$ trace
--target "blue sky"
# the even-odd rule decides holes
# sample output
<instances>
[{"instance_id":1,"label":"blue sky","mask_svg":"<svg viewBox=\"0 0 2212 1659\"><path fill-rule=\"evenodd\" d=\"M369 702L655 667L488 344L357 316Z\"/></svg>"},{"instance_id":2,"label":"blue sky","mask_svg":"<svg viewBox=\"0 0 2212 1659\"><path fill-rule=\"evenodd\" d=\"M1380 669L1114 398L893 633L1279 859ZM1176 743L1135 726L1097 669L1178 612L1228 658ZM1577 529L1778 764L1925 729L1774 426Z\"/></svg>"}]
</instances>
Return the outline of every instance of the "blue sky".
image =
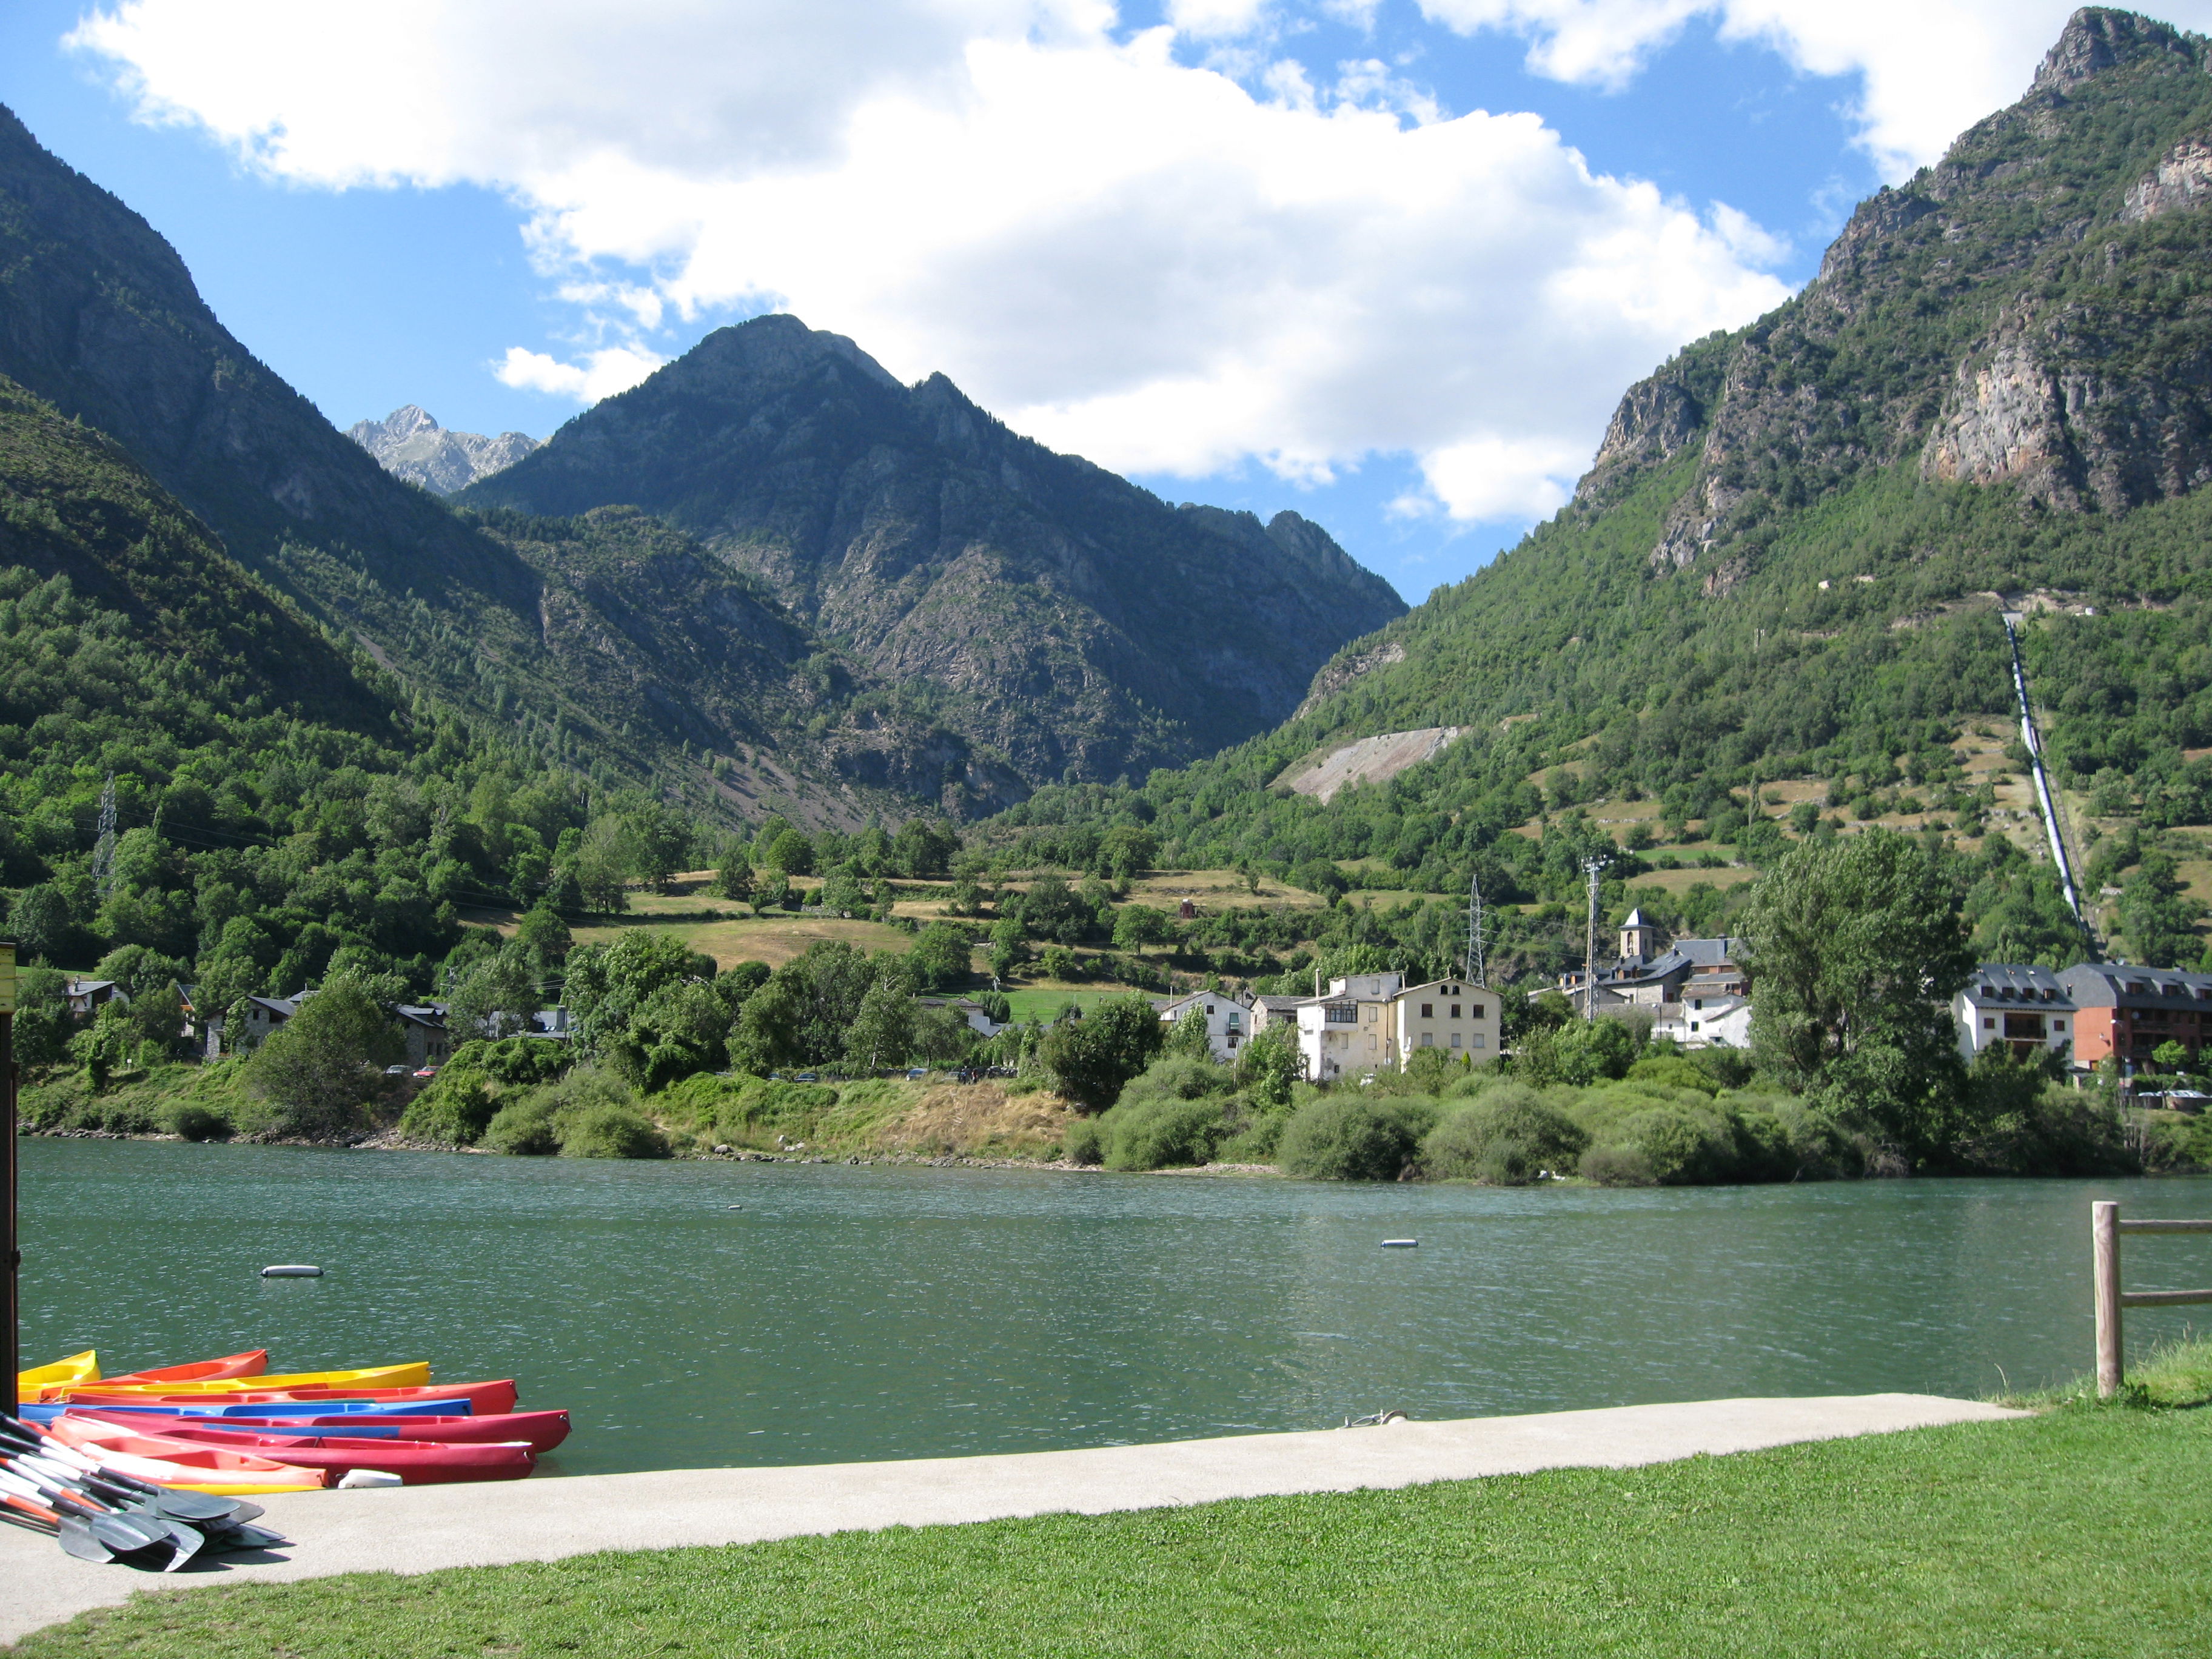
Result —
<instances>
[{"instance_id":1,"label":"blue sky","mask_svg":"<svg viewBox=\"0 0 2212 1659\"><path fill-rule=\"evenodd\" d=\"M1016 427L1121 469L1170 498L1308 514L1415 601L1508 546L1571 482L1620 391L1704 325L1742 321L1808 278L1852 204L2020 88L2064 9L2016 26L1974 0L1948 9L1995 58L1935 113L1879 48L1822 36L1824 21L1752 29L1741 0L1614 27L1579 0L1260 6L1245 0L1124 8L1046 4L1011 25L980 0L973 33L1000 53L890 27L849 106L802 118L779 103L773 52L725 87L705 68L664 96L649 23L631 66L588 19L543 50L541 102L489 80L515 106L429 144L482 67L457 32L441 58L351 63L345 37L289 35L249 0L142 0L95 51L62 46L88 9L73 0L17 0L0 12L0 96L49 148L137 210L177 246L225 324L340 426L415 401L453 428L545 434L579 409L595 352L660 360L780 299L815 325L842 328L908 378L940 366ZM981 155L993 181L900 216L921 185L851 136L872 119L947 147L935 178ZM1372 214L1361 183L1310 188L1340 147L1398 182L1389 214ZM1058 182L995 171L1030 132L1073 161ZM856 33L851 15L779 47L834 70ZM732 0L750 48L775 7ZM1095 92L1086 134L1046 131ZM577 138L562 76L600 125ZM1096 179L1152 143L1148 172ZM1653 294L1630 295L1646 264L1666 271ZM901 267L890 277L853 275L867 258ZM1550 271L1540 305L1517 273ZM1462 147L1441 162L1418 128ZM532 12L557 38L563 5ZM1591 64L1630 34L1627 60ZM1242 335L1247 312L1281 319Z\"/></svg>"}]
</instances>

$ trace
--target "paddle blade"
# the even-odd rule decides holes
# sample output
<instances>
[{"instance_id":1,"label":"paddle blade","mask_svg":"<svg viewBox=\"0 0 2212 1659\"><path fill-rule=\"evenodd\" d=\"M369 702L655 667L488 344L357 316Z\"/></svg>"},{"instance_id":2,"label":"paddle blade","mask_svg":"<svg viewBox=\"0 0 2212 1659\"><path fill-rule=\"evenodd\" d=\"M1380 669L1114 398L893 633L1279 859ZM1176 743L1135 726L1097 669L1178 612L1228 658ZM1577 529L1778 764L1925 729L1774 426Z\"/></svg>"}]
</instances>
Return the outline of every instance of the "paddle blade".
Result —
<instances>
[{"instance_id":1,"label":"paddle blade","mask_svg":"<svg viewBox=\"0 0 2212 1659\"><path fill-rule=\"evenodd\" d=\"M164 1572L175 1572L205 1547L207 1540L202 1533L180 1522L172 1521L167 1523L169 1538L175 1552L163 1568Z\"/></svg>"},{"instance_id":2,"label":"paddle blade","mask_svg":"<svg viewBox=\"0 0 2212 1659\"><path fill-rule=\"evenodd\" d=\"M106 1563L114 1559L114 1553L98 1540L84 1522L74 1516L64 1516L59 1522L58 1538L62 1549L72 1557L97 1563Z\"/></svg>"}]
</instances>

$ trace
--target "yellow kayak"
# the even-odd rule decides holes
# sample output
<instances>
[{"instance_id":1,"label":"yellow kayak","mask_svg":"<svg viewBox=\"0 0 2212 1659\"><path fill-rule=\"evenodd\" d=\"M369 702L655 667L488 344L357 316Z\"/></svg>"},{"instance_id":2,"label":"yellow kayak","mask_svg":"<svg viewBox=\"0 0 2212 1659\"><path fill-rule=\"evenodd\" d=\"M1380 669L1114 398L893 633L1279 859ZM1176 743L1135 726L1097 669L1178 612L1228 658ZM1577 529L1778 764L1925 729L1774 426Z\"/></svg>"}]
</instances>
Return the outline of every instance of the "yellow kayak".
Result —
<instances>
[{"instance_id":1,"label":"yellow kayak","mask_svg":"<svg viewBox=\"0 0 2212 1659\"><path fill-rule=\"evenodd\" d=\"M97 1382L100 1379L95 1351L89 1350L48 1364L32 1368L18 1372L19 1403L34 1402L45 1397L40 1391L46 1387Z\"/></svg>"},{"instance_id":2,"label":"yellow kayak","mask_svg":"<svg viewBox=\"0 0 2212 1659\"><path fill-rule=\"evenodd\" d=\"M216 1395L244 1392L277 1392L290 1389L345 1387L396 1388L424 1386L430 1382L430 1368L426 1361L315 1373L262 1376L185 1382L100 1383L93 1379L45 1384L33 1398L47 1401L65 1400L72 1392L97 1390L101 1395Z\"/></svg>"}]
</instances>

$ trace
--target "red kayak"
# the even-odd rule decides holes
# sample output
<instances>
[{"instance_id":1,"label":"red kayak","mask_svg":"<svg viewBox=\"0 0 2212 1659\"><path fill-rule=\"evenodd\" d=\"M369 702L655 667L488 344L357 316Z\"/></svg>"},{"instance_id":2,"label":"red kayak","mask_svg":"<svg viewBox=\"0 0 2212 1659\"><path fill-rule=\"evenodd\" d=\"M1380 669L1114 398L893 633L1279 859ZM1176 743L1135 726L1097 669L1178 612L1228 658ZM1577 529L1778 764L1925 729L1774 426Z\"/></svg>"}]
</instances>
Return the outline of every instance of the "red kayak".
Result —
<instances>
[{"instance_id":1,"label":"red kayak","mask_svg":"<svg viewBox=\"0 0 2212 1659\"><path fill-rule=\"evenodd\" d=\"M301 1418L244 1418L166 1415L155 1412L89 1409L73 1406L67 1415L170 1434L178 1426L264 1435L337 1435L350 1438L386 1437L453 1444L523 1443L537 1454L552 1450L564 1441L571 1430L568 1413L561 1410L470 1416L337 1413Z\"/></svg>"},{"instance_id":2,"label":"red kayak","mask_svg":"<svg viewBox=\"0 0 2212 1659\"><path fill-rule=\"evenodd\" d=\"M534 1468L535 1454L526 1443L453 1443L396 1439L279 1434L240 1434L202 1428L165 1428L159 1438L196 1447L218 1448L279 1460L295 1468L325 1470L338 1479L357 1468L397 1474L408 1486L522 1479Z\"/></svg>"},{"instance_id":3,"label":"red kayak","mask_svg":"<svg viewBox=\"0 0 2212 1659\"><path fill-rule=\"evenodd\" d=\"M266 1370L267 1351L261 1348L216 1359L145 1370L100 1380L109 1384L185 1383L234 1379L263 1375Z\"/></svg>"},{"instance_id":4,"label":"red kayak","mask_svg":"<svg viewBox=\"0 0 2212 1659\"><path fill-rule=\"evenodd\" d=\"M70 1404L88 1407L118 1407L178 1404L234 1406L250 1403L313 1403L319 1401L363 1400L387 1401L468 1400L471 1414L501 1414L513 1413L518 1397L514 1382L509 1379L487 1382L461 1382L383 1389L343 1386L301 1387L268 1391L244 1390L219 1395L103 1394L96 1386L70 1390Z\"/></svg>"}]
</instances>

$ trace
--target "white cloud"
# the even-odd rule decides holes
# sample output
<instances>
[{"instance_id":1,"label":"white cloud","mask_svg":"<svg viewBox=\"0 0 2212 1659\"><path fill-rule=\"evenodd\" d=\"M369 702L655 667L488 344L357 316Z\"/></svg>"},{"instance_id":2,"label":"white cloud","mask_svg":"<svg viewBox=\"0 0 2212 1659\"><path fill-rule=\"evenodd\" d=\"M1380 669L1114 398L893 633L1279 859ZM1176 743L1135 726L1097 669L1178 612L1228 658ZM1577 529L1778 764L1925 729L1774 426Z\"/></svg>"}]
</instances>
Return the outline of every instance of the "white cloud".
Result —
<instances>
[{"instance_id":1,"label":"white cloud","mask_svg":"<svg viewBox=\"0 0 2212 1659\"><path fill-rule=\"evenodd\" d=\"M1959 131L2024 93L2040 58L2055 40L2079 0L1417 0L1425 15L1464 33L1492 28L1531 38L1528 66L1535 74L1608 88L1623 85L1694 17L1711 19L1724 40L1768 45L1804 73L1860 76L1863 88L1855 112L1863 143L1884 176L1895 182L1937 159ZM2198 30L2212 27L2212 0L2166 0L2157 13L2164 20Z\"/></svg>"},{"instance_id":2,"label":"white cloud","mask_svg":"<svg viewBox=\"0 0 2212 1659\"><path fill-rule=\"evenodd\" d=\"M564 362L550 355L512 346L493 371L498 380L511 387L540 392L582 404L593 403L623 392L643 380L665 360L655 355L627 346L601 349L586 353L581 363Z\"/></svg>"},{"instance_id":3,"label":"white cloud","mask_svg":"<svg viewBox=\"0 0 2212 1659\"><path fill-rule=\"evenodd\" d=\"M1172 27L1117 39L1111 10L1090 0L824 0L806 6L673 0L532 0L532 4L132 0L85 23L79 44L113 64L149 118L197 124L277 178L325 186L473 181L511 192L532 214L532 246L587 325L574 361L517 345L495 371L505 383L586 401L632 384L659 360L645 343L668 318L778 307L857 340L906 379L941 368L1014 427L1121 470L1198 476L1254 457L1285 478L1322 481L1379 452L1416 455L1441 507L1460 519L1545 510L1583 466L1621 388L1682 342L1778 303L1771 239L1733 209L1700 212L1646 185L1598 175L1534 115L1475 113L1449 120L1376 62L1345 65L1329 86L1287 70L1238 79L1179 60ZM1249 27L1257 5L1203 0L1212 28Z\"/></svg>"}]
</instances>

